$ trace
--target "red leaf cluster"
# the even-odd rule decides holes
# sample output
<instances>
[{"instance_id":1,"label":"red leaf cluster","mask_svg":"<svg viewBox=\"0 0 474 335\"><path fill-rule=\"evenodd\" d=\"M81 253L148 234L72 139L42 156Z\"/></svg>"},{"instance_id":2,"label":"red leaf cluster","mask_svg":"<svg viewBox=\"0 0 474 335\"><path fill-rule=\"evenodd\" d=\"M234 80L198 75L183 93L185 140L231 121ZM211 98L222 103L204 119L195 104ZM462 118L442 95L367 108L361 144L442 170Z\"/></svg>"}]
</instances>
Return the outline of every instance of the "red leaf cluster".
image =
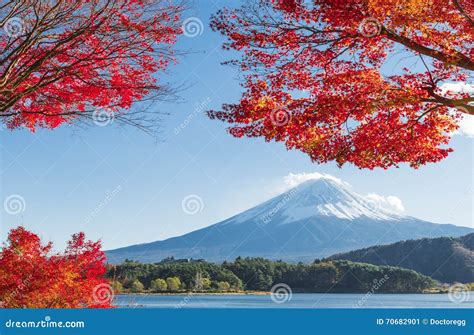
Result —
<instances>
[{"instance_id":1,"label":"red leaf cluster","mask_svg":"<svg viewBox=\"0 0 474 335\"><path fill-rule=\"evenodd\" d=\"M52 253L52 243L43 244L38 236L22 227L10 230L7 243L0 253L0 308L100 308L111 307L112 290L104 278L105 270L105 256L101 249L100 242L85 241L84 232L73 235L64 253ZM103 295L104 286L110 290L107 296Z\"/></svg>"},{"instance_id":2,"label":"red leaf cluster","mask_svg":"<svg viewBox=\"0 0 474 335\"><path fill-rule=\"evenodd\" d=\"M68 0L58 2L29 0L20 2L12 1L2 9L16 26L14 30L5 25L6 33L0 34L0 115L9 128L26 127L33 131L38 127L55 128L64 123L71 123L82 117L91 118L93 112L98 110L110 113L124 113L135 102L140 101L150 94L164 90L154 74L167 68L169 64L176 61L172 47L181 31L179 24L181 7L173 5L166 0L151 1L129 0L105 1L101 0L82 1Z\"/></svg>"},{"instance_id":3,"label":"red leaf cluster","mask_svg":"<svg viewBox=\"0 0 474 335\"><path fill-rule=\"evenodd\" d=\"M218 12L211 20L211 27L226 36L228 41L223 48L239 50L242 54L241 59L231 62L240 66L246 77L243 84L245 91L239 103L224 105L221 111L210 111L209 116L231 124L230 133L235 136L261 137L285 143L288 149L297 149L307 154L315 162L335 161L340 166L349 162L361 168L389 167L408 162L414 169L426 163L440 161L452 151L447 145L462 113L474 114L473 97L466 93L444 91L440 86L446 82L466 82L470 71L474 70L474 31L472 22L456 1L433 0L429 1L409 0L320 0L313 1L274 0L248 4L236 10L225 9ZM409 69L396 68L400 61L390 63L389 59L401 54L412 63Z\"/></svg>"}]
</instances>

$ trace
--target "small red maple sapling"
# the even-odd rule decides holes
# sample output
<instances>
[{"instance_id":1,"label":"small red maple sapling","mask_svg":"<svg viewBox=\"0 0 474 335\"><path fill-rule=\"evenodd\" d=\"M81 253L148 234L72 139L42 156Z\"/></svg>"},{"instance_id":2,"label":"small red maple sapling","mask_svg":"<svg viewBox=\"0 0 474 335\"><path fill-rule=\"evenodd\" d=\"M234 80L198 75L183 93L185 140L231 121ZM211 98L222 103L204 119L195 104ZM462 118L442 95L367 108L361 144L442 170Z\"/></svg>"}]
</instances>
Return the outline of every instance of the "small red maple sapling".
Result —
<instances>
[{"instance_id":1,"label":"small red maple sapling","mask_svg":"<svg viewBox=\"0 0 474 335\"><path fill-rule=\"evenodd\" d=\"M22 227L19 227L10 231L6 245L0 250L0 307L11 308L101 308L112 307L113 291L105 278L105 256L101 248L100 242L85 241L84 232L73 235L64 253L52 253L52 243L43 244L38 236Z\"/></svg>"}]
</instances>

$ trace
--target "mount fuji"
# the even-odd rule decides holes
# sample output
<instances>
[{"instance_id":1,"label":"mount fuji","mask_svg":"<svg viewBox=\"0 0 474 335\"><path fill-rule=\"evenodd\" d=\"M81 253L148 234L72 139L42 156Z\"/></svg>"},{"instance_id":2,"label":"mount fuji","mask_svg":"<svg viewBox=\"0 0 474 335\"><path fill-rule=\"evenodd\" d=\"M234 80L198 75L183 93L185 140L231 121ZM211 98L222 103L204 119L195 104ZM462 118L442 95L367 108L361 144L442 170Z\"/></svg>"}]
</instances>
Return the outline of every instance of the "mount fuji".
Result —
<instances>
[{"instance_id":1,"label":"mount fuji","mask_svg":"<svg viewBox=\"0 0 474 335\"><path fill-rule=\"evenodd\" d=\"M150 263L157 262L167 257L202 259L216 262L234 259L239 256L261 257L295 262L300 261L306 262L343 252L375 245L386 244L408 239L448 236L456 237L474 232L471 228L457 226L450 224L437 224L398 214L380 207L378 203L354 192L344 183L331 178L324 177L307 181L259 205L221 222L181 236L144 244L135 245L108 251L106 256L109 263L118 263L128 259Z\"/></svg>"}]
</instances>

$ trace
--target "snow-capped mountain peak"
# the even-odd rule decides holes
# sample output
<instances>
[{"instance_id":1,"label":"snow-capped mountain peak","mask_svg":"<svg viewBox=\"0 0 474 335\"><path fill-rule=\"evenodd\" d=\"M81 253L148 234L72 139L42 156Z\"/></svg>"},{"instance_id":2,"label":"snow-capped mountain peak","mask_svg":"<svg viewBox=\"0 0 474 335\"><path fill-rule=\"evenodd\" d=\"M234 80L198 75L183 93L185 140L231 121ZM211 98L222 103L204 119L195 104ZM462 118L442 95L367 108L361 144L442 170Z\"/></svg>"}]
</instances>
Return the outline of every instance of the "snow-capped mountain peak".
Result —
<instances>
[{"instance_id":1,"label":"snow-capped mountain peak","mask_svg":"<svg viewBox=\"0 0 474 335\"><path fill-rule=\"evenodd\" d=\"M354 192L348 185L333 178L319 178L306 181L287 191L259 205L230 218L201 229L179 236L160 241L126 247L106 252L108 261L114 263L129 259L151 262L156 262L166 257L204 259L211 261L233 260L238 256L261 257L294 261L310 261L337 253L358 249L373 245L385 244L408 239L445 236L459 236L470 233L473 229L446 224L441 225L390 212L382 208L374 197L365 197Z\"/></svg>"},{"instance_id":2,"label":"snow-capped mountain peak","mask_svg":"<svg viewBox=\"0 0 474 335\"><path fill-rule=\"evenodd\" d=\"M380 206L379 202L356 193L351 190L348 185L329 178L320 178L306 181L291 189L267 201L262 204L240 214L229 221L237 223L246 221L253 218L258 218L266 223L270 223L272 221L284 224L314 217L335 217L339 219L351 220L362 217L379 220L398 220L403 216L385 209Z\"/></svg>"}]
</instances>

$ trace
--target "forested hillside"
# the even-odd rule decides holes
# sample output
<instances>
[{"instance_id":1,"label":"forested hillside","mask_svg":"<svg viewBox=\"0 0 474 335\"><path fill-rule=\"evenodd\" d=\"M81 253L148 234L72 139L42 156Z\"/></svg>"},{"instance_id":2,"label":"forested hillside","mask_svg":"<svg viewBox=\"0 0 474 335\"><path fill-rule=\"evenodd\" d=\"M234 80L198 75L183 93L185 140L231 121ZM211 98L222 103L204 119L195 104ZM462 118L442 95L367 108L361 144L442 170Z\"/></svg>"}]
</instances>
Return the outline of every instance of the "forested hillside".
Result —
<instances>
[{"instance_id":1,"label":"forested hillside","mask_svg":"<svg viewBox=\"0 0 474 335\"><path fill-rule=\"evenodd\" d=\"M127 261L119 265L109 265L107 275L112 281L116 290L128 292L183 292L187 291L212 292L233 292L246 290L253 291L270 291L273 285L283 283L289 286L293 292L358 292L362 293L375 290L380 293L403 293L420 292L433 286L433 280L414 271L395 267L366 264L347 261L317 261L311 264L292 264L279 261L273 261L261 258L244 258L238 257L235 261L218 264L209 263L202 260L178 260L168 259L156 264L145 264L133 261Z\"/></svg>"},{"instance_id":2,"label":"forested hillside","mask_svg":"<svg viewBox=\"0 0 474 335\"><path fill-rule=\"evenodd\" d=\"M474 234L470 234L457 238L444 237L438 238L427 238L415 240L409 240L386 245L375 246L345 253L337 254L328 258L334 260L341 260L343 259L358 262L363 262L378 265L391 265L414 270L439 281L448 283L455 282L463 282L465 283L474 282Z\"/></svg>"}]
</instances>

